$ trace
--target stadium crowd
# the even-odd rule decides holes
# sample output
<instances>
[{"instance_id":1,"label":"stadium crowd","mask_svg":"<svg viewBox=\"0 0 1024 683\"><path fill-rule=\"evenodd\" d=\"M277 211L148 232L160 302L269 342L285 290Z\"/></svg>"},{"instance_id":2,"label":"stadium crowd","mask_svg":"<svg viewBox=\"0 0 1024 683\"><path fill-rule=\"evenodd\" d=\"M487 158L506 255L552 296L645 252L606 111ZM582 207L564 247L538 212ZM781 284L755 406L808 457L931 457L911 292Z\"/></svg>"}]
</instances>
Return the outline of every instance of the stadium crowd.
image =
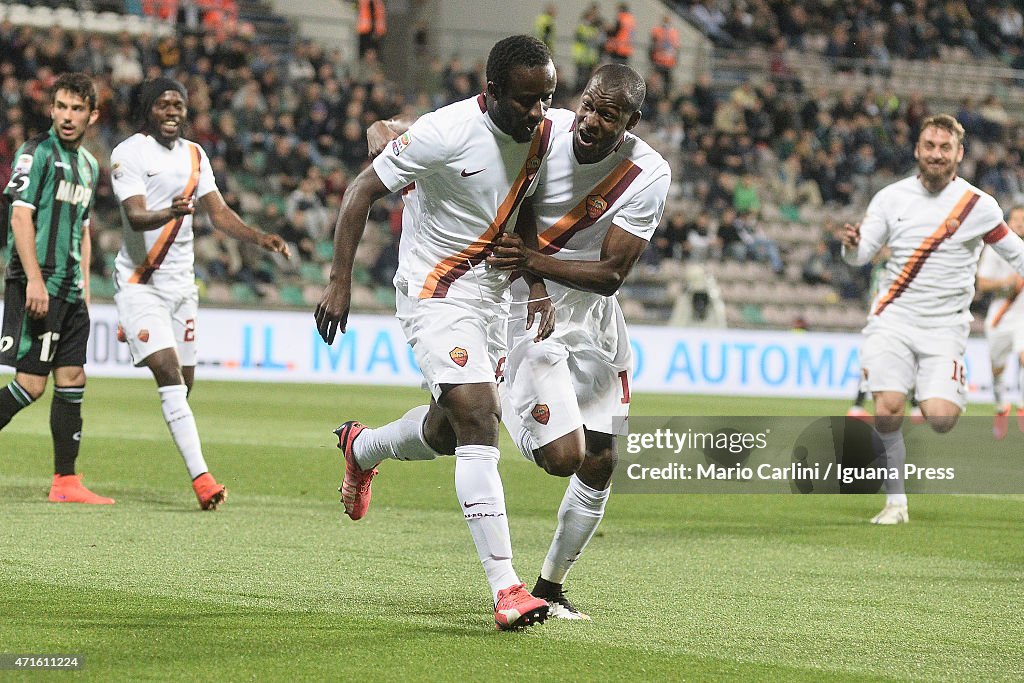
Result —
<instances>
[{"instance_id":1,"label":"stadium crowd","mask_svg":"<svg viewBox=\"0 0 1024 683\"><path fill-rule=\"evenodd\" d=\"M289 48L259 41L252 26L232 20L212 26L202 21L179 25L178 34L159 39L143 34L92 34L0 24L0 182L7 182L13 154L24 139L48 128L47 91L57 74L71 69L93 75L100 92L101 119L84 144L98 157L104 175L96 202L96 245L92 266L95 295L108 297L112 260L120 242L119 219L109 180L109 150L137 129L131 104L141 81L163 74L181 79L190 92L190 138L204 145L228 203L252 223L286 238L299 258L271 264L268 256L218 235L198 222L197 271L205 299L215 303L307 305L315 302L329 266L334 219L349 180L368 162L364 131L370 122L404 112L421 113L482 91L482 64L432 58L415 91L406 93L387 79L374 49L357 60L299 38ZM875 190L914 169L913 144L921 119L933 112L921 96L885 89L831 91L803 88L782 65L773 65L763 77L725 86L708 74L666 88L649 56L637 52L629 62L649 75L649 86L640 133L673 164L674 185L664 223L644 257L647 273L662 267L665 261L761 261L781 279L833 287L838 298L861 301L868 287L870 268L852 269L838 258L839 243L828 217L857 213ZM977 3L914 2L902 7L865 0L852 5L844 22L823 21L831 3L723 2L675 3L720 44L820 45L825 25L848 25L848 32L881 35L888 46L905 16L918 31L923 24L974 53L975 48L1005 60L1022 45L1020 23L1007 3L981 9ZM994 94L980 102L965 96L956 115L968 132L968 154L961 171L1008 207L1024 199L1024 135ZM390 309L401 212L399 197L377 205L356 262L354 306ZM948 19L959 6L970 15L1001 23L999 31L956 32ZM779 240L779 225L802 233L800 240ZM573 106L572 88L559 88L558 105ZM901 39L891 50L922 46L923 40ZM592 7L580 19L598 26ZM724 37L716 38L711 24L719 25Z\"/></svg>"}]
</instances>

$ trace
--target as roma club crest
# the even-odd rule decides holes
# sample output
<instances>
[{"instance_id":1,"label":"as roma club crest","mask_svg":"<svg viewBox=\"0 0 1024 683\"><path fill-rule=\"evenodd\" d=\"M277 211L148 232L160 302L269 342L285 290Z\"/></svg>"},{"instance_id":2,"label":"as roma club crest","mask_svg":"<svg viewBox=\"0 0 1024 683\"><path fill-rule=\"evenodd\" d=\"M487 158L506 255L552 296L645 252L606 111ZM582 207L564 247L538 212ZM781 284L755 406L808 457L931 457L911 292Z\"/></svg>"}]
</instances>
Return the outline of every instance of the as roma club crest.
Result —
<instances>
[{"instance_id":1,"label":"as roma club crest","mask_svg":"<svg viewBox=\"0 0 1024 683\"><path fill-rule=\"evenodd\" d=\"M538 156L531 156L526 162L525 168L526 168L528 179L532 179L539 169L541 165L541 158Z\"/></svg>"},{"instance_id":2,"label":"as roma club crest","mask_svg":"<svg viewBox=\"0 0 1024 683\"><path fill-rule=\"evenodd\" d=\"M603 196L595 194L596 195L589 195L586 199L586 205L587 213L590 219L595 220L601 217L608 207L608 203Z\"/></svg>"},{"instance_id":3,"label":"as roma club crest","mask_svg":"<svg viewBox=\"0 0 1024 683\"><path fill-rule=\"evenodd\" d=\"M540 424L545 425L548 423L550 416L550 410L546 404L536 404L531 412L532 417Z\"/></svg>"},{"instance_id":4,"label":"as roma club crest","mask_svg":"<svg viewBox=\"0 0 1024 683\"><path fill-rule=\"evenodd\" d=\"M945 229L948 236L950 236L954 234L960 226L960 221L954 218L949 218L945 223Z\"/></svg>"},{"instance_id":5,"label":"as roma club crest","mask_svg":"<svg viewBox=\"0 0 1024 683\"><path fill-rule=\"evenodd\" d=\"M451 350L449 355L454 362L461 367L465 367L468 361L468 352L464 349L460 347L456 347Z\"/></svg>"}]
</instances>

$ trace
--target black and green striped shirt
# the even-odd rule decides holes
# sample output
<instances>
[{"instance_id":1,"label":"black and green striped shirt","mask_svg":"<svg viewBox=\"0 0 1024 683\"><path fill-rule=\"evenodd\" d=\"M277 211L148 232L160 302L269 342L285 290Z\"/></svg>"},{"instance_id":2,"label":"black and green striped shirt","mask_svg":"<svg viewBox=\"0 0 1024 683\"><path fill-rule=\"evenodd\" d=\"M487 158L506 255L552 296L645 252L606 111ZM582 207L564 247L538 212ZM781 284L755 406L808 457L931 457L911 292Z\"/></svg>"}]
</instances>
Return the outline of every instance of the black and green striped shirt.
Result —
<instances>
[{"instance_id":1,"label":"black and green striped shirt","mask_svg":"<svg viewBox=\"0 0 1024 683\"><path fill-rule=\"evenodd\" d=\"M88 218L99 174L97 160L82 146L76 152L65 149L52 127L48 132L25 142L18 151L14 164L12 178L4 191L13 206L27 205L35 209L33 218L36 232L36 256L50 296L74 302L81 298L83 281L81 259L82 225ZM14 243L13 228L8 226L8 261L7 278L24 281L26 277Z\"/></svg>"}]
</instances>

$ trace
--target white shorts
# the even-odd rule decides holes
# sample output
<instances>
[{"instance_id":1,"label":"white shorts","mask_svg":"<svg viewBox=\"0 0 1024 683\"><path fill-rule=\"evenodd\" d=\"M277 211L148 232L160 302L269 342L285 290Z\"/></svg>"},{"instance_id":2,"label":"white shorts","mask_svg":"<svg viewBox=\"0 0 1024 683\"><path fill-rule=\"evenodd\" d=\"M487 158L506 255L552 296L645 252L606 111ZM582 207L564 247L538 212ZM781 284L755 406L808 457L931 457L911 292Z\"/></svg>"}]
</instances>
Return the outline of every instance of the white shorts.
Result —
<instances>
[{"instance_id":1,"label":"white shorts","mask_svg":"<svg viewBox=\"0 0 1024 683\"><path fill-rule=\"evenodd\" d=\"M986 326L985 333L992 365L996 367L1005 366L1011 354L1020 355L1024 350L1024 324L1020 324L1008 326L1004 323L994 328Z\"/></svg>"},{"instance_id":2,"label":"white shorts","mask_svg":"<svg viewBox=\"0 0 1024 683\"><path fill-rule=\"evenodd\" d=\"M507 303L484 304L478 301L443 298L433 299L420 299L408 296L399 288L396 292L396 314L427 386L436 401L440 399L443 384L495 383L499 359L505 355L506 343Z\"/></svg>"},{"instance_id":3,"label":"white shorts","mask_svg":"<svg viewBox=\"0 0 1024 683\"><path fill-rule=\"evenodd\" d=\"M967 404L967 382L964 358L969 328L967 323L957 323L948 327L922 329L907 325L873 319L864 330L865 338L861 353L861 363L871 392L889 391L909 394L913 389L918 402L939 397L964 409Z\"/></svg>"},{"instance_id":4,"label":"white shorts","mask_svg":"<svg viewBox=\"0 0 1024 683\"><path fill-rule=\"evenodd\" d=\"M516 333L503 370L504 384L503 391L509 403L540 447L583 426L591 431L609 434L626 434L632 366L630 342L621 311L614 299L595 300L591 295L584 298L567 297L556 304L558 319L554 336L541 342L534 342L532 333L523 334L522 330L509 330ZM518 323L514 317L509 326L515 327Z\"/></svg>"},{"instance_id":5,"label":"white shorts","mask_svg":"<svg viewBox=\"0 0 1024 683\"><path fill-rule=\"evenodd\" d=\"M184 367L195 366L197 357L196 348L196 322L198 307L198 288L193 284L171 290L158 288L152 285L122 284L113 297L118 311L119 325L124 331L134 364L139 367L153 353L168 348L176 348L180 363Z\"/></svg>"}]
</instances>

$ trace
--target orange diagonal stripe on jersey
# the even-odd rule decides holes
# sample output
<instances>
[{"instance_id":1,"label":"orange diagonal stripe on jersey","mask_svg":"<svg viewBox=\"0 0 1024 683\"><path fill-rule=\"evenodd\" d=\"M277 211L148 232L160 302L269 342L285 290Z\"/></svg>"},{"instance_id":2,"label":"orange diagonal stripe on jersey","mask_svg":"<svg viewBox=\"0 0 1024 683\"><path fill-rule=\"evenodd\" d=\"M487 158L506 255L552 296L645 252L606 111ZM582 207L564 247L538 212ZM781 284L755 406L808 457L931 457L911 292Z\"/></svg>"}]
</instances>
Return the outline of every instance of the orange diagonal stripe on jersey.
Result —
<instances>
[{"instance_id":1,"label":"orange diagonal stripe on jersey","mask_svg":"<svg viewBox=\"0 0 1024 683\"><path fill-rule=\"evenodd\" d=\"M435 266L427 277L418 298L431 298L437 295L444 296L438 289L443 280L450 275L457 275L454 271L467 269L467 264L483 255L494 240L501 234L509 218L517 207L528 184L530 175L527 167L531 159L544 153L549 136L551 123L548 119L544 119L531 144L522 168L506 196L498 208L496 216L484 233L477 238L469 245L457 254L448 257Z\"/></svg>"},{"instance_id":2,"label":"orange diagonal stripe on jersey","mask_svg":"<svg viewBox=\"0 0 1024 683\"><path fill-rule=\"evenodd\" d=\"M129 279L130 284L144 284L148 282L154 271L158 269L169 250L181 227L185 216L179 216L169 221L162 226L162 233L147 254L142 264L138 266ZM199 170L201 157L198 146L190 143L191 161L191 173L182 195L191 197L195 193L200 175Z\"/></svg>"},{"instance_id":3,"label":"orange diagonal stripe on jersey","mask_svg":"<svg viewBox=\"0 0 1024 683\"><path fill-rule=\"evenodd\" d=\"M947 230L948 221L956 219L958 229L980 198L978 194L971 191L967 191L937 229L916 248L914 252L908 260L900 274L890 287L887 293L879 302L874 311L874 315L878 315L891 303L903 293L916 276L932 252L956 230Z\"/></svg>"},{"instance_id":4,"label":"orange diagonal stripe on jersey","mask_svg":"<svg viewBox=\"0 0 1024 683\"><path fill-rule=\"evenodd\" d=\"M991 325L993 327L997 326L1018 297L1024 287L1024 281L1018 278L1013 294L1007 297L1003 304L994 316Z\"/></svg>"},{"instance_id":5,"label":"orange diagonal stripe on jersey","mask_svg":"<svg viewBox=\"0 0 1024 683\"><path fill-rule=\"evenodd\" d=\"M635 166L629 159L625 159L608 174L598 185L594 187L582 201L554 224L538 236L538 249L543 250L588 215L587 208L587 199L593 195L605 195L621 181Z\"/></svg>"}]
</instances>

